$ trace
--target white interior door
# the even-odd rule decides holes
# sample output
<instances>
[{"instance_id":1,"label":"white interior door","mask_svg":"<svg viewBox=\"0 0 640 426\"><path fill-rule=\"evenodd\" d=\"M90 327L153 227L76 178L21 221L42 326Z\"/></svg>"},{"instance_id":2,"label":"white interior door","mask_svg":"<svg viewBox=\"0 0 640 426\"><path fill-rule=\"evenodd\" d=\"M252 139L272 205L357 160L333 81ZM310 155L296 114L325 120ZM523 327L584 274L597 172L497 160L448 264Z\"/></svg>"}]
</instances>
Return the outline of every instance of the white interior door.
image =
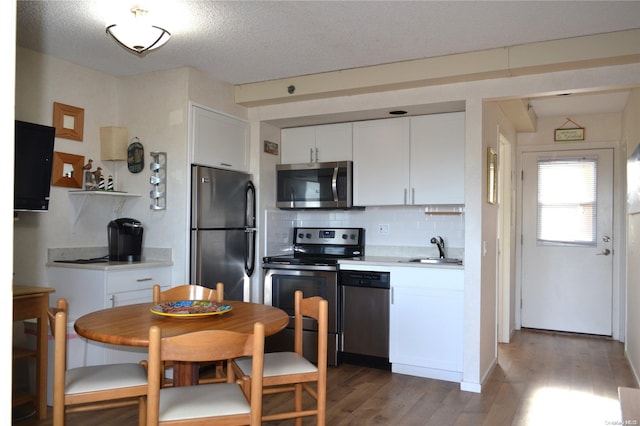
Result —
<instances>
[{"instance_id":1,"label":"white interior door","mask_svg":"<svg viewBox=\"0 0 640 426\"><path fill-rule=\"evenodd\" d=\"M522 327L605 335L612 335L612 255L613 149L595 149L575 151L523 153L523 193L522 288Z\"/></svg>"}]
</instances>

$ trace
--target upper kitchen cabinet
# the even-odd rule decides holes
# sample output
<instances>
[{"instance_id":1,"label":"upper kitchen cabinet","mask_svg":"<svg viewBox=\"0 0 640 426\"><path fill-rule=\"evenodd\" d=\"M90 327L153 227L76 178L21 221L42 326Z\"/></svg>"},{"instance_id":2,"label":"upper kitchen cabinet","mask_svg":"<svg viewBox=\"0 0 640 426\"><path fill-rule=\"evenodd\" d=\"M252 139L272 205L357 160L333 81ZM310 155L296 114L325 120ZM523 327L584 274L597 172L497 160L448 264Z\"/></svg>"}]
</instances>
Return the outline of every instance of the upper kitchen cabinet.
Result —
<instances>
[{"instance_id":1,"label":"upper kitchen cabinet","mask_svg":"<svg viewBox=\"0 0 640 426\"><path fill-rule=\"evenodd\" d=\"M465 130L465 113L461 112L410 117L411 160L410 164L412 196L412 204L464 204L464 152Z\"/></svg>"},{"instance_id":2,"label":"upper kitchen cabinet","mask_svg":"<svg viewBox=\"0 0 640 426\"><path fill-rule=\"evenodd\" d=\"M283 129L281 132L281 143L282 147L281 156L281 163L286 164L317 162L347 161L352 159L352 123L339 123L333 124Z\"/></svg>"},{"instance_id":3,"label":"upper kitchen cabinet","mask_svg":"<svg viewBox=\"0 0 640 426\"><path fill-rule=\"evenodd\" d=\"M209 166L245 172L249 172L249 127L248 122L213 111L193 104L191 110L191 129L192 163Z\"/></svg>"},{"instance_id":4,"label":"upper kitchen cabinet","mask_svg":"<svg viewBox=\"0 0 640 426\"><path fill-rule=\"evenodd\" d=\"M464 204L464 112L358 122L354 123L353 138L354 182L354 204L363 206L404 205Z\"/></svg>"},{"instance_id":5,"label":"upper kitchen cabinet","mask_svg":"<svg viewBox=\"0 0 640 426\"><path fill-rule=\"evenodd\" d=\"M398 118L357 122L353 124L354 196L354 205L363 206L388 205L403 205L408 203L408 187L410 175L409 167L410 159L410 124L408 118Z\"/></svg>"}]
</instances>

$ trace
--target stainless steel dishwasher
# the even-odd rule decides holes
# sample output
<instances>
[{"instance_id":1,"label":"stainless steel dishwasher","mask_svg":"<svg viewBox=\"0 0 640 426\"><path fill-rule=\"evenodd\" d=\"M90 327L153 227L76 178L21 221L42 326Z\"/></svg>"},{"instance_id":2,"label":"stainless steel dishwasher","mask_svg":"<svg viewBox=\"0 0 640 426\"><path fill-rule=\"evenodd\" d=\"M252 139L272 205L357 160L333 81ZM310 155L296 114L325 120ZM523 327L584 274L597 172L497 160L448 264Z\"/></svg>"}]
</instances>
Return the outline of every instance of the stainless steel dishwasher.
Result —
<instances>
[{"instance_id":1,"label":"stainless steel dishwasher","mask_svg":"<svg viewBox=\"0 0 640 426\"><path fill-rule=\"evenodd\" d=\"M390 298L390 272L340 270L338 281L341 299L340 324L341 351L339 361L386 369L390 369L389 358L389 320Z\"/></svg>"}]
</instances>

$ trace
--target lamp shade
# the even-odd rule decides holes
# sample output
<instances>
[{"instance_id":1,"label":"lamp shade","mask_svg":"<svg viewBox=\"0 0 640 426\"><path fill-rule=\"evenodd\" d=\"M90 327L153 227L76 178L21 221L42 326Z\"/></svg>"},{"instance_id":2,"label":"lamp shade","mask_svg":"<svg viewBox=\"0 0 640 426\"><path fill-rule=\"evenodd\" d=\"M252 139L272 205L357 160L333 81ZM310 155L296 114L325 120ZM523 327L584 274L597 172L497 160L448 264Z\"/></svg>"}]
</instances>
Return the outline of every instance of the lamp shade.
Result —
<instances>
[{"instance_id":1,"label":"lamp shade","mask_svg":"<svg viewBox=\"0 0 640 426\"><path fill-rule=\"evenodd\" d=\"M101 127L100 130L101 152L101 161L116 161L127 160L128 136L128 132L127 128L110 126L111 127Z\"/></svg>"}]
</instances>

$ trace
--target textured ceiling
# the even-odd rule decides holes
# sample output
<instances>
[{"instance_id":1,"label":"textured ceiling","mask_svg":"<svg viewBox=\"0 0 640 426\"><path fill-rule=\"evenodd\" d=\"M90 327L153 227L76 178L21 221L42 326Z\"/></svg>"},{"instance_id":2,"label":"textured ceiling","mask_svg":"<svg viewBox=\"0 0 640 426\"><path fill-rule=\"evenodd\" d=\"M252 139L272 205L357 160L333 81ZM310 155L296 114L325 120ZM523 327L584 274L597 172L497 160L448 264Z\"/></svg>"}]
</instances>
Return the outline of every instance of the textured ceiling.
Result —
<instances>
[{"instance_id":1,"label":"textured ceiling","mask_svg":"<svg viewBox=\"0 0 640 426\"><path fill-rule=\"evenodd\" d=\"M202 70L220 80L235 84L253 82L430 57L541 41L640 28L640 1L215 1L145 0L33 1L18 0L17 41L18 45L116 76L123 76L187 66ZM105 27L131 15L130 10L135 4L145 7L154 23L170 31L173 37L166 45L144 57L139 57L118 46L105 32Z\"/></svg>"},{"instance_id":2,"label":"textured ceiling","mask_svg":"<svg viewBox=\"0 0 640 426\"><path fill-rule=\"evenodd\" d=\"M129 11L134 4L146 5L135 0L45 1L22 1L18 2L18 45L38 51L116 76L122 76L183 66L198 68L223 81L237 84L451 54L533 42L631 29L640 27L640 1L540 1L536 2L518 1L258 1L151 1L147 6L154 23L169 30L173 37L164 47L141 58L122 49L105 34L106 26L131 15Z\"/></svg>"}]
</instances>

